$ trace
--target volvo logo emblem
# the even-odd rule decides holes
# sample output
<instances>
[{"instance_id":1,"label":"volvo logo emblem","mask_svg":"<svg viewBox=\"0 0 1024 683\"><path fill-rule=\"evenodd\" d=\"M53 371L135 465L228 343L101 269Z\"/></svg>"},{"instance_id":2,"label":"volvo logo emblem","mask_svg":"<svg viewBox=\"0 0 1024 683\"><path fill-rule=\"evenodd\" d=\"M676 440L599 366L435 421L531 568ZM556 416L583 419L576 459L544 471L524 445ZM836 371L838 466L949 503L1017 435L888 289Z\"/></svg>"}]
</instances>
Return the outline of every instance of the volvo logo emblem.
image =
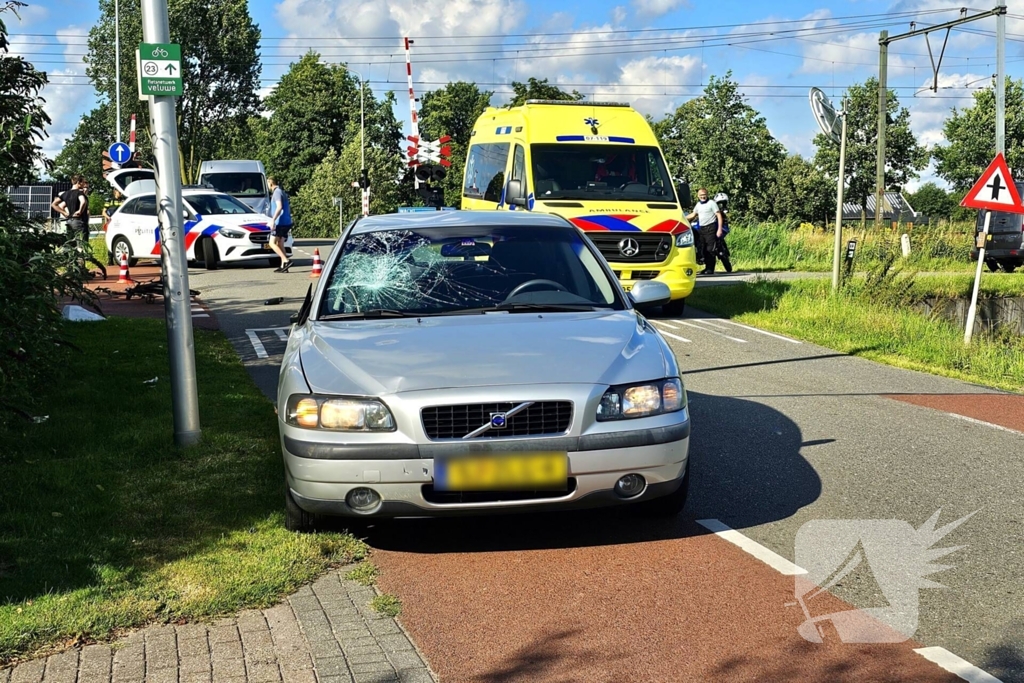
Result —
<instances>
[{"instance_id":1,"label":"volvo logo emblem","mask_svg":"<svg viewBox=\"0 0 1024 683\"><path fill-rule=\"evenodd\" d=\"M504 429L507 425L507 420L506 413L502 412L497 413L492 413L490 416L490 427L493 429Z\"/></svg>"},{"instance_id":2,"label":"volvo logo emblem","mask_svg":"<svg viewBox=\"0 0 1024 683\"><path fill-rule=\"evenodd\" d=\"M638 254L640 250L638 242L632 238L625 238L618 242L618 248L621 255L627 257L632 257Z\"/></svg>"}]
</instances>

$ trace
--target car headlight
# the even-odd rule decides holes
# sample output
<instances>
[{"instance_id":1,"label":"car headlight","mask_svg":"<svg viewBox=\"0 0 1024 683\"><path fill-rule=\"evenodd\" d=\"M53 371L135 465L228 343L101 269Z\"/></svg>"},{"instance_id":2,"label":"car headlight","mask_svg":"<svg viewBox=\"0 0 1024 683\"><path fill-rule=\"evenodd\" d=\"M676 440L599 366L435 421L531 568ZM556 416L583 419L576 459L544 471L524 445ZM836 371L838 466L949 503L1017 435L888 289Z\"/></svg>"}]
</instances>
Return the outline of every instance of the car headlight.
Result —
<instances>
[{"instance_id":1,"label":"car headlight","mask_svg":"<svg viewBox=\"0 0 1024 683\"><path fill-rule=\"evenodd\" d=\"M243 231L235 229L222 227L218 229L218 233L223 236L227 238L237 239L245 237L246 233Z\"/></svg>"},{"instance_id":2,"label":"car headlight","mask_svg":"<svg viewBox=\"0 0 1024 683\"><path fill-rule=\"evenodd\" d=\"M689 229L676 235L676 247L688 247L694 245L694 238L693 231Z\"/></svg>"},{"instance_id":3,"label":"car headlight","mask_svg":"<svg viewBox=\"0 0 1024 683\"><path fill-rule=\"evenodd\" d=\"M292 395L288 401L285 423L300 427L336 431L395 431L394 419L389 409L380 400L306 395Z\"/></svg>"},{"instance_id":4,"label":"car headlight","mask_svg":"<svg viewBox=\"0 0 1024 683\"><path fill-rule=\"evenodd\" d=\"M670 378L665 380L613 387L609 388L602 397L597 410L597 421L604 421L644 417L679 411L685 407L686 401L681 379Z\"/></svg>"}]
</instances>

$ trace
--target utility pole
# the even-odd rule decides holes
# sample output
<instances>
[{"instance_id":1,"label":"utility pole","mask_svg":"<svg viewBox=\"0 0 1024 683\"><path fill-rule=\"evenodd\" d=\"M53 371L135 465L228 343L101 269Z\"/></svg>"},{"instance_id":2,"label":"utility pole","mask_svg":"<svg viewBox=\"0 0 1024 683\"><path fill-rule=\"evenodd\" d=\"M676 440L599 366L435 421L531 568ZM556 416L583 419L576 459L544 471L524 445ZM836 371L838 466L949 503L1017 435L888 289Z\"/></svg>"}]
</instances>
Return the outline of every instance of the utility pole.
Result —
<instances>
[{"instance_id":1,"label":"utility pole","mask_svg":"<svg viewBox=\"0 0 1024 683\"><path fill-rule=\"evenodd\" d=\"M121 135L121 112L120 89L121 82L120 77L120 55L119 32L119 1L115 0L115 62L116 114L116 142L123 142Z\"/></svg>"},{"instance_id":2,"label":"utility pole","mask_svg":"<svg viewBox=\"0 0 1024 683\"><path fill-rule=\"evenodd\" d=\"M911 31L889 37L888 31L881 31L879 39L880 50L879 63L879 81L878 141L876 168L876 200L875 223L876 229L882 226L882 206L884 199L885 148L887 88L887 59L888 45L893 42L921 35L926 35L942 29L948 31L954 27L992 16L997 17L997 69L996 100L997 104L996 123L996 139L997 151L1001 151L1004 143L1005 119L1004 121L1005 79L1004 66L1005 19L1006 9L1005 0L998 0L994 9L967 16L966 9L961 10L962 17L956 20ZM933 71L937 81L937 72L941 65L941 54L938 64L933 63Z\"/></svg>"},{"instance_id":3,"label":"utility pole","mask_svg":"<svg viewBox=\"0 0 1024 683\"><path fill-rule=\"evenodd\" d=\"M1005 15L1006 11L1005 0L997 0L996 10L1001 10L996 17L996 32L997 36L996 53L997 68L995 90L995 102L996 106L995 121L995 135L996 153L1005 153L1005 23Z\"/></svg>"},{"instance_id":4,"label":"utility pole","mask_svg":"<svg viewBox=\"0 0 1024 683\"><path fill-rule=\"evenodd\" d=\"M887 123L887 72L888 30L882 30L879 41L880 48L879 61L878 98L877 149L878 161L876 165L875 227L879 229L882 225L885 185L885 158Z\"/></svg>"},{"instance_id":5,"label":"utility pole","mask_svg":"<svg viewBox=\"0 0 1024 683\"><path fill-rule=\"evenodd\" d=\"M842 230L844 195L846 147L847 141L847 103L844 98L842 109L842 123L840 149L839 172L837 187L837 203L833 258L832 291L837 293L840 283L840 264L842 245Z\"/></svg>"},{"instance_id":6,"label":"utility pole","mask_svg":"<svg viewBox=\"0 0 1024 683\"><path fill-rule=\"evenodd\" d=\"M161 259L169 356L175 444L179 446L196 444L201 439L189 287L183 226L183 207L181 187L175 97L152 95L150 99L150 113L157 172L157 198L160 227ZM146 43L170 43L167 0L141 0L143 39Z\"/></svg>"}]
</instances>

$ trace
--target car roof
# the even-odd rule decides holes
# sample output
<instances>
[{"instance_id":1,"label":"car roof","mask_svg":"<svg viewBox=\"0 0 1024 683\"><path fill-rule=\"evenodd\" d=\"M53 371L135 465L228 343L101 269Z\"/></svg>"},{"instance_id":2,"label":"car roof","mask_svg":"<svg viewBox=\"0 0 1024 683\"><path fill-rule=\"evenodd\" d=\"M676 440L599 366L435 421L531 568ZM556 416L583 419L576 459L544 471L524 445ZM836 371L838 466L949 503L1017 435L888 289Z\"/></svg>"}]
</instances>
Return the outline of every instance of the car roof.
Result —
<instances>
[{"instance_id":1,"label":"car roof","mask_svg":"<svg viewBox=\"0 0 1024 683\"><path fill-rule=\"evenodd\" d=\"M182 196L187 197L199 195L218 195L231 197L231 195L221 191L210 188L196 187L187 187L182 189ZM141 197L150 197L155 196L155 192L143 192L145 193L135 194L129 197L129 199L135 199Z\"/></svg>"},{"instance_id":2,"label":"car roof","mask_svg":"<svg viewBox=\"0 0 1024 683\"><path fill-rule=\"evenodd\" d=\"M556 215L536 212L520 211L442 211L436 212L402 213L368 216L358 220L352 229L353 235L377 231L401 229L476 227L508 227L512 226L535 227L570 228L574 227L567 220Z\"/></svg>"}]
</instances>

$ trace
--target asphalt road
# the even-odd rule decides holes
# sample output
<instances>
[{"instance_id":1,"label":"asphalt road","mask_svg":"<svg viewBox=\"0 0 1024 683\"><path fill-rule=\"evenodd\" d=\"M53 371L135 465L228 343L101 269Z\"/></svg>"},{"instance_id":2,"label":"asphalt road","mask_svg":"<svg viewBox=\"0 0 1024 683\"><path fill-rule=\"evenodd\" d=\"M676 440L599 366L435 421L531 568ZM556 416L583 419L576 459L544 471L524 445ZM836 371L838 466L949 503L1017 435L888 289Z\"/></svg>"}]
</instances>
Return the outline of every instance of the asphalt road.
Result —
<instances>
[{"instance_id":1,"label":"asphalt road","mask_svg":"<svg viewBox=\"0 0 1024 683\"><path fill-rule=\"evenodd\" d=\"M372 528L368 538L383 569L383 586L403 599L406 627L444 680L674 680L947 680L944 673L910 647L941 647L1005 681L1024 681L1024 427L1020 399L966 383L893 368L689 311L680 319L656 319L682 366L693 415L691 500L685 513L673 523L652 523L616 511L563 516L556 521L526 517L484 520L410 520ZM837 520L897 520L916 530L896 555L881 556L864 543L868 561L831 587L836 598L859 608L892 606L916 627L913 644L811 646L795 632L804 615L794 603L793 580L693 522L716 519L778 556L805 565L826 551L813 543L815 525ZM306 292L313 243L301 242L292 272L280 275L263 266L191 272L191 284L214 313L262 390L272 397L289 319ZM925 523L938 511L937 528L971 515L941 540ZM905 590L926 577L946 587ZM880 590L880 584L904 586L902 597ZM927 576L926 561L950 568ZM960 549L938 558L928 547ZM267 307L263 301L278 296L285 302ZM331 245L320 242L324 258Z\"/></svg>"}]
</instances>

